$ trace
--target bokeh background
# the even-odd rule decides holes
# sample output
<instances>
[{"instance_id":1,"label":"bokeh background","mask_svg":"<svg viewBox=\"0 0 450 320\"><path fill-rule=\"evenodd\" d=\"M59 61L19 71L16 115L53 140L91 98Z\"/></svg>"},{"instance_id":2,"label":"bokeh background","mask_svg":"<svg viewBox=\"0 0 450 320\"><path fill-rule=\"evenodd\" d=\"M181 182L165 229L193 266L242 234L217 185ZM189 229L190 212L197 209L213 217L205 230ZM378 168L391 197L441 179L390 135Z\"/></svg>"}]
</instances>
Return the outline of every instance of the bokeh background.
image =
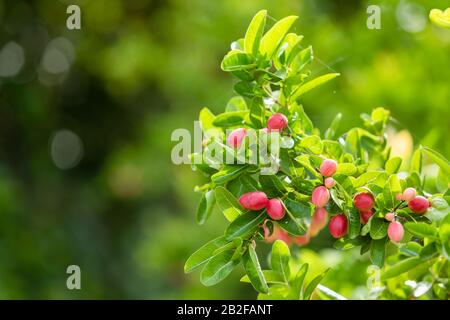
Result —
<instances>
[{"instance_id":1,"label":"bokeh background","mask_svg":"<svg viewBox=\"0 0 450 320\"><path fill-rule=\"evenodd\" d=\"M449 1L380 0L369 4L381 5L381 30L369 30L366 26L368 1L282 0L273 1L257 0L148 0L20 1L0 0L0 298L57 298L174 299L255 298L256 294L248 284L239 283L240 271L236 270L226 282L207 289L199 283L199 272L183 275L184 260L198 247L223 231L224 218L217 211L205 227L196 226L194 216L199 195L193 192L193 186L202 182L202 176L186 167L171 164L171 132L176 128L191 128L200 108L206 106L219 113L233 94L231 77L220 70L220 62L232 41L242 37L253 14L265 7L274 20L293 14L301 16L294 30L305 35L304 43L313 45L317 59L313 72L319 75L336 69L343 76L305 96L304 106L316 125L323 131L337 112L344 113L343 130L359 124L359 114L378 106L389 108L395 120L390 133L398 154L407 156L413 145L424 144L450 157L450 112L450 31L433 26L428 19L429 9L449 7ZM296 254L313 265L315 273L331 265L333 269L324 283L347 297L360 298L367 296L366 286L368 258L352 251L341 254L330 248L332 241L325 232ZM66 30L66 8L70 3L81 6L81 30ZM82 290L66 289L66 267L72 264L81 266Z\"/></svg>"}]
</instances>

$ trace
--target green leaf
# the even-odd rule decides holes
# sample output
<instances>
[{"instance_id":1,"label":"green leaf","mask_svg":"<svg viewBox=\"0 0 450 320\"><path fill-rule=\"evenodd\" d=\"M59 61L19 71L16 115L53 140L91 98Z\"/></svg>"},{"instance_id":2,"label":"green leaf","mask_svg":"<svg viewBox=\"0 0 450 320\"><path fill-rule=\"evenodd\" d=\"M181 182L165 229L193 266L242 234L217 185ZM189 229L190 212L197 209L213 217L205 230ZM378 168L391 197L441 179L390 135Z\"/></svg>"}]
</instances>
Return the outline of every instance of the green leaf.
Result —
<instances>
[{"instance_id":1,"label":"green leaf","mask_svg":"<svg viewBox=\"0 0 450 320\"><path fill-rule=\"evenodd\" d=\"M314 135L312 136L308 136L303 138L300 143L300 146L310 151L315 154L321 154L323 149L323 145L321 140L319 136Z\"/></svg>"},{"instance_id":2,"label":"green leaf","mask_svg":"<svg viewBox=\"0 0 450 320\"><path fill-rule=\"evenodd\" d=\"M312 166L309 160L309 156L305 154L298 156L295 158L295 162L296 161L304 167L304 168L308 170L308 172L315 176L316 178L321 179L323 178L319 172Z\"/></svg>"},{"instance_id":3,"label":"green leaf","mask_svg":"<svg viewBox=\"0 0 450 320\"><path fill-rule=\"evenodd\" d=\"M243 213L240 205L236 198L228 190L223 187L215 187L215 198L219 207L228 221L232 222L238 217L242 215Z\"/></svg>"},{"instance_id":4,"label":"green leaf","mask_svg":"<svg viewBox=\"0 0 450 320\"><path fill-rule=\"evenodd\" d=\"M267 11L265 10L260 10L253 18L246 32L244 42L244 49L247 53L252 54L255 56L257 55L260 44L261 39L263 34L266 21Z\"/></svg>"},{"instance_id":5,"label":"green leaf","mask_svg":"<svg viewBox=\"0 0 450 320\"><path fill-rule=\"evenodd\" d=\"M291 101L294 101L301 97L303 94L331 80L340 75L339 73L328 73L330 74L323 75L301 85L298 89L294 91L291 97L290 96Z\"/></svg>"},{"instance_id":6,"label":"green leaf","mask_svg":"<svg viewBox=\"0 0 450 320\"><path fill-rule=\"evenodd\" d=\"M268 293L268 286L265 278L260 266L258 258L254 248L252 244L249 244L247 252L243 256L243 262L245 270L250 280L252 285L256 291L263 293Z\"/></svg>"},{"instance_id":7,"label":"green leaf","mask_svg":"<svg viewBox=\"0 0 450 320\"><path fill-rule=\"evenodd\" d=\"M310 299L312 294L315 289L319 284L325 276L329 269L328 269L321 274L315 277L308 285L305 290L303 298L304 300L308 300Z\"/></svg>"},{"instance_id":8,"label":"green leaf","mask_svg":"<svg viewBox=\"0 0 450 320\"><path fill-rule=\"evenodd\" d=\"M284 195L286 191L286 189L283 184L280 180L276 175L262 175L259 177L259 181L263 189L267 195L267 196L271 198L280 197Z\"/></svg>"},{"instance_id":9,"label":"green leaf","mask_svg":"<svg viewBox=\"0 0 450 320\"><path fill-rule=\"evenodd\" d=\"M371 241L370 252L370 259L374 265L381 267L385 264L384 263L386 252L386 239L388 238L383 238L385 239L373 240Z\"/></svg>"},{"instance_id":10,"label":"green leaf","mask_svg":"<svg viewBox=\"0 0 450 320\"><path fill-rule=\"evenodd\" d=\"M417 149L413 154L411 161L411 163L410 172L414 172L421 173L422 167L422 154L420 149Z\"/></svg>"},{"instance_id":11,"label":"green leaf","mask_svg":"<svg viewBox=\"0 0 450 320\"><path fill-rule=\"evenodd\" d=\"M382 174L382 172L378 171L369 171L362 174L357 178L353 181L353 184L354 188L359 188L368 184L371 182L372 182L377 179L380 174Z\"/></svg>"},{"instance_id":12,"label":"green leaf","mask_svg":"<svg viewBox=\"0 0 450 320\"><path fill-rule=\"evenodd\" d=\"M396 197L397 194L402 192L402 190L398 177L394 174L389 177L389 178L383 190L384 200L386 204L387 208L394 208L397 202Z\"/></svg>"},{"instance_id":13,"label":"green leaf","mask_svg":"<svg viewBox=\"0 0 450 320\"><path fill-rule=\"evenodd\" d=\"M443 220L439 229L439 238L442 245L442 253L447 260L450 260L450 215L447 215Z\"/></svg>"},{"instance_id":14,"label":"green leaf","mask_svg":"<svg viewBox=\"0 0 450 320\"><path fill-rule=\"evenodd\" d=\"M202 226L210 216L215 202L214 190L209 190L203 194L197 209L197 213L196 215L197 219L197 223Z\"/></svg>"},{"instance_id":15,"label":"green leaf","mask_svg":"<svg viewBox=\"0 0 450 320\"><path fill-rule=\"evenodd\" d=\"M216 184L223 184L238 177L239 176L246 170L248 166L246 165L228 165L218 172L212 175L211 178L212 182Z\"/></svg>"},{"instance_id":16,"label":"green leaf","mask_svg":"<svg viewBox=\"0 0 450 320\"><path fill-rule=\"evenodd\" d=\"M250 121L254 127L259 129L263 127L265 122L265 111L264 106L260 98L256 99L257 98L253 99L252 100L250 107L250 115L249 113Z\"/></svg>"},{"instance_id":17,"label":"green leaf","mask_svg":"<svg viewBox=\"0 0 450 320\"><path fill-rule=\"evenodd\" d=\"M264 270L262 271L264 278L265 278L267 283L274 284L286 284L284 278L283 280L283 276L279 273L272 270ZM251 283L249 278L247 274L240 279L241 282L247 283Z\"/></svg>"},{"instance_id":18,"label":"green leaf","mask_svg":"<svg viewBox=\"0 0 450 320\"><path fill-rule=\"evenodd\" d=\"M372 218L370 230L370 234L371 238L377 240L385 238L387 235L387 231L389 223L384 220L385 219L377 218Z\"/></svg>"},{"instance_id":19,"label":"green leaf","mask_svg":"<svg viewBox=\"0 0 450 320\"><path fill-rule=\"evenodd\" d=\"M230 99L227 104L225 110L227 112L241 111L245 111L248 109L247 106L247 105L243 97L241 96L235 96Z\"/></svg>"},{"instance_id":20,"label":"green leaf","mask_svg":"<svg viewBox=\"0 0 450 320\"><path fill-rule=\"evenodd\" d=\"M340 113L338 113L333 120L330 126L325 132L325 139L331 140L335 138L337 130L338 130L342 118L342 114Z\"/></svg>"},{"instance_id":21,"label":"green leaf","mask_svg":"<svg viewBox=\"0 0 450 320\"><path fill-rule=\"evenodd\" d=\"M412 269L417 266L424 262L418 257L411 257L401 261L388 269L381 275L381 280L383 281L393 277L395 277L408 271Z\"/></svg>"},{"instance_id":22,"label":"green leaf","mask_svg":"<svg viewBox=\"0 0 450 320\"><path fill-rule=\"evenodd\" d=\"M220 282L226 278L230 274L240 261L239 259L233 261L234 250L228 250L219 253L210 259L204 267L201 273L200 278L201 283L206 286L211 286L216 284Z\"/></svg>"},{"instance_id":23,"label":"green leaf","mask_svg":"<svg viewBox=\"0 0 450 320\"><path fill-rule=\"evenodd\" d=\"M222 137L223 136L223 132L219 129L214 127L213 123L215 116L207 107L201 109L199 116L199 120L202 131L206 134L204 135L208 138L212 136Z\"/></svg>"},{"instance_id":24,"label":"green leaf","mask_svg":"<svg viewBox=\"0 0 450 320\"><path fill-rule=\"evenodd\" d=\"M308 271L309 264L305 262L300 268L292 282L291 286L293 295L295 300L302 299L303 297L303 292L304 282L306 275Z\"/></svg>"},{"instance_id":25,"label":"green leaf","mask_svg":"<svg viewBox=\"0 0 450 320\"><path fill-rule=\"evenodd\" d=\"M295 72L299 72L313 60L313 50L311 46L307 47L307 48L300 51L295 58L293 58L292 62L290 65L291 69Z\"/></svg>"},{"instance_id":26,"label":"green leaf","mask_svg":"<svg viewBox=\"0 0 450 320\"><path fill-rule=\"evenodd\" d=\"M239 50L231 50L223 59L221 65L222 70L228 72L247 70L252 69L256 67L253 56L247 53L243 52Z\"/></svg>"},{"instance_id":27,"label":"green leaf","mask_svg":"<svg viewBox=\"0 0 450 320\"><path fill-rule=\"evenodd\" d=\"M336 241L333 245L333 247L339 250L345 251L361 245L371 240L360 236L353 239L346 238L341 238Z\"/></svg>"},{"instance_id":28,"label":"green leaf","mask_svg":"<svg viewBox=\"0 0 450 320\"><path fill-rule=\"evenodd\" d=\"M213 125L217 127L225 127L225 128L242 125L246 116L248 115L248 111L235 111L231 112L228 112L217 115L213 122Z\"/></svg>"},{"instance_id":29,"label":"green leaf","mask_svg":"<svg viewBox=\"0 0 450 320\"><path fill-rule=\"evenodd\" d=\"M419 256L423 261L432 259L439 255L439 253L437 249L436 244L435 242L430 242L426 246L425 245L421 251Z\"/></svg>"},{"instance_id":30,"label":"green leaf","mask_svg":"<svg viewBox=\"0 0 450 320\"><path fill-rule=\"evenodd\" d=\"M352 163L339 163L337 167L336 175L337 174L341 174L349 176L354 175L357 171L357 167Z\"/></svg>"},{"instance_id":31,"label":"green leaf","mask_svg":"<svg viewBox=\"0 0 450 320\"><path fill-rule=\"evenodd\" d=\"M304 203L287 197L284 201L285 208L286 210L286 214L284 218L278 221L279 226L285 230L289 233L293 235L305 235L308 229L310 222L312 214L313 209L312 205L308 202Z\"/></svg>"},{"instance_id":32,"label":"green leaf","mask_svg":"<svg viewBox=\"0 0 450 320\"><path fill-rule=\"evenodd\" d=\"M303 106L295 103L294 103L290 105L289 109L291 113L292 117L291 121L290 126L293 131L297 133L301 133L312 134L314 127L312 122L305 112Z\"/></svg>"},{"instance_id":33,"label":"green leaf","mask_svg":"<svg viewBox=\"0 0 450 320\"><path fill-rule=\"evenodd\" d=\"M386 162L385 167L386 172L391 175L397 173L400 168L402 161L403 160L399 157L393 157Z\"/></svg>"},{"instance_id":34,"label":"green leaf","mask_svg":"<svg viewBox=\"0 0 450 320\"><path fill-rule=\"evenodd\" d=\"M446 200L442 197L436 196L429 199L431 205L428 209L424 216L428 218L430 221L435 222L439 222L447 216L450 212L450 207Z\"/></svg>"},{"instance_id":35,"label":"green leaf","mask_svg":"<svg viewBox=\"0 0 450 320\"><path fill-rule=\"evenodd\" d=\"M438 230L434 227L428 224L421 222L408 222L404 224L404 226L408 232L413 233L411 234L421 237L425 238L423 237L437 238L438 232Z\"/></svg>"},{"instance_id":36,"label":"green leaf","mask_svg":"<svg viewBox=\"0 0 450 320\"><path fill-rule=\"evenodd\" d=\"M271 262L271 266L274 271L280 273L285 281L286 283L289 279L290 273L289 263L290 257L290 252L289 248L284 241L280 240L276 240L273 244L272 249Z\"/></svg>"},{"instance_id":37,"label":"green leaf","mask_svg":"<svg viewBox=\"0 0 450 320\"><path fill-rule=\"evenodd\" d=\"M425 147L421 147L422 153L427 155L429 157L443 170L446 175L450 175L450 164L449 162L444 156L430 148Z\"/></svg>"},{"instance_id":38,"label":"green leaf","mask_svg":"<svg viewBox=\"0 0 450 320\"><path fill-rule=\"evenodd\" d=\"M436 188L440 193L444 193L448 190L449 184L449 176L445 174L441 168L439 168L438 173L436 179Z\"/></svg>"},{"instance_id":39,"label":"green leaf","mask_svg":"<svg viewBox=\"0 0 450 320\"><path fill-rule=\"evenodd\" d=\"M184 273L190 273L210 260L213 256L214 251L224 246L229 242L222 236L212 240L204 245L192 254L187 260L184 266Z\"/></svg>"},{"instance_id":40,"label":"green leaf","mask_svg":"<svg viewBox=\"0 0 450 320\"><path fill-rule=\"evenodd\" d=\"M400 252L406 255L411 256L419 256L420 253L422 249L422 246L416 242L411 241L405 244L400 248Z\"/></svg>"},{"instance_id":41,"label":"green leaf","mask_svg":"<svg viewBox=\"0 0 450 320\"><path fill-rule=\"evenodd\" d=\"M288 44L284 52L285 58L284 60L285 64L290 65L293 59L295 59L301 50L302 50L301 43L304 37L302 35L298 35L294 33L288 33L283 41L283 42Z\"/></svg>"},{"instance_id":42,"label":"green leaf","mask_svg":"<svg viewBox=\"0 0 450 320\"><path fill-rule=\"evenodd\" d=\"M349 228L348 235L350 239L353 239L359 236L361 227L360 219L360 215L357 209L356 208L352 208L348 210L349 224Z\"/></svg>"},{"instance_id":43,"label":"green leaf","mask_svg":"<svg viewBox=\"0 0 450 320\"><path fill-rule=\"evenodd\" d=\"M228 227L225 232L225 237L229 240L233 239L237 237L244 237L250 234L255 231L262 222L266 219L267 215L265 211L259 213L257 212L248 212L236 218Z\"/></svg>"},{"instance_id":44,"label":"green leaf","mask_svg":"<svg viewBox=\"0 0 450 320\"><path fill-rule=\"evenodd\" d=\"M281 42L291 27L298 17L296 16L289 16L282 19L275 23L271 29L262 37L259 49L259 52L268 59L272 58L273 55L277 50Z\"/></svg>"}]
</instances>

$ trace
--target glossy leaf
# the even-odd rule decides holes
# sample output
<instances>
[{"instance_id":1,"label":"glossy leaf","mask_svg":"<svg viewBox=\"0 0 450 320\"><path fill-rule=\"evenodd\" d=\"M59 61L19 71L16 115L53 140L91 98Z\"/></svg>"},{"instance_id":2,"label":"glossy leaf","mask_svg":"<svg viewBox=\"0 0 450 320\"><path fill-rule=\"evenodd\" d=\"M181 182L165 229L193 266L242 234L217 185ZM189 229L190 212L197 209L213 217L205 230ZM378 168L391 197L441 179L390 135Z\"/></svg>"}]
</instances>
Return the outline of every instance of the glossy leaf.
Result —
<instances>
[{"instance_id":1,"label":"glossy leaf","mask_svg":"<svg viewBox=\"0 0 450 320\"><path fill-rule=\"evenodd\" d=\"M203 194L197 209L197 213L196 215L197 219L197 223L202 226L210 216L215 203L215 199L214 190L209 190Z\"/></svg>"},{"instance_id":2,"label":"glossy leaf","mask_svg":"<svg viewBox=\"0 0 450 320\"><path fill-rule=\"evenodd\" d=\"M260 10L253 18L246 32L244 42L244 49L247 53L252 54L255 56L257 55L260 44L261 39L263 34L266 21L267 11L265 10Z\"/></svg>"},{"instance_id":3,"label":"glossy leaf","mask_svg":"<svg viewBox=\"0 0 450 320\"><path fill-rule=\"evenodd\" d=\"M274 271L280 273L285 281L286 283L289 279L290 273L289 261L290 257L290 252L289 248L284 241L280 240L276 240L273 244L272 249L271 262L271 266Z\"/></svg>"},{"instance_id":4,"label":"glossy leaf","mask_svg":"<svg viewBox=\"0 0 450 320\"><path fill-rule=\"evenodd\" d=\"M262 271L260 265L257 255L254 248L251 243L248 247L247 252L243 256L243 262L246 273L256 291L264 293L268 293L268 286L266 280Z\"/></svg>"},{"instance_id":5,"label":"glossy leaf","mask_svg":"<svg viewBox=\"0 0 450 320\"><path fill-rule=\"evenodd\" d=\"M189 273L193 271L207 262L212 258L214 251L224 246L229 242L222 236L212 240L204 245L196 251L189 257L184 266L184 272Z\"/></svg>"},{"instance_id":6,"label":"glossy leaf","mask_svg":"<svg viewBox=\"0 0 450 320\"><path fill-rule=\"evenodd\" d=\"M238 217L243 214L243 210L241 206L233 194L223 187L219 187L215 188L215 198L219 207L229 222L234 221Z\"/></svg>"},{"instance_id":7,"label":"glossy leaf","mask_svg":"<svg viewBox=\"0 0 450 320\"><path fill-rule=\"evenodd\" d=\"M206 286L211 286L216 284L220 282L229 276L229 275L238 264L240 260L233 260L234 250L228 250L220 253L212 257L207 263L204 267L201 273L200 278L201 283Z\"/></svg>"},{"instance_id":8,"label":"glossy leaf","mask_svg":"<svg viewBox=\"0 0 450 320\"><path fill-rule=\"evenodd\" d=\"M303 84L294 92L290 98L293 102L299 98L305 93L329 81L335 78L341 74L337 73L328 73L330 74L323 75Z\"/></svg>"},{"instance_id":9,"label":"glossy leaf","mask_svg":"<svg viewBox=\"0 0 450 320\"><path fill-rule=\"evenodd\" d=\"M259 51L261 54L263 56L270 59L275 52L278 48L281 42L291 27L298 17L296 16L289 16L280 20L273 25L271 29L268 30L261 40Z\"/></svg>"},{"instance_id":10,"label":"glossy leaf","mask_svg":"<svg viewBox=\"0 0 450 320\"><path fill-rule=\"evenodd\" d=\"M237 237L243 237L247 236L256 230L261 223L266 219L267 215L265 211L259 213L257 212L248 212L236 218L228 227L225 232L225 237L229 240L233 239Z\"/></svg>"}]
</instances>

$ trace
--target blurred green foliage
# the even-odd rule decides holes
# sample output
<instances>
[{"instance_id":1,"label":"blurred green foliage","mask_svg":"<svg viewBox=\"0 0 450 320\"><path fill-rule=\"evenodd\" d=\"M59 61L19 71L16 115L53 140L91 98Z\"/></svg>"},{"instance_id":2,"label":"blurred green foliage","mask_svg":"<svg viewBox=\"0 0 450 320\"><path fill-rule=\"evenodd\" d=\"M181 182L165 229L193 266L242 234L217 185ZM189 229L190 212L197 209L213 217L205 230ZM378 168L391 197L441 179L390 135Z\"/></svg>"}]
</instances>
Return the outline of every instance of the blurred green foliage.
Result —
<instances>
[{"instance_id":1,"label":"blurred green foliage","mask_svg":"<svg viewBox=\"0 0 450 320\"><path fill-rule=\"evenodd\" d=\"M181 127L191 129L201 107L208 106L215 112L220 111L231 96L232 78L220 71L220 62L230 43L240 36L255 12L265 7L274 20L292 14L301 16L295 28L305 35L304 44L314 45L317 75L332 70L340 71L341 77L320 89L305 95L305 110L320 129L325 129L338 111L343 113L342 129L346 129L359 122L358 115L380 105L390 109L395 120L391 132L400 154L406 157L411 134L415 145L422 143L450 157L449 127L450 31L433 26L426 18L431 8L446 8L448 1L395 1L381 0L381 30L370 30L366 27L367 1L259 0L238 1L180 0L12 1L0 0L0 69L11 70L10 56L5 54L5 45L12 41L22 49L23 59L20 70L13 75L0 77L0 298L255 298L251 286L238 282L242 273L234 272L231 279L213 288L201 287L197 274L183 275L183 263L191 252L219 232L224 218L216 213L202 229L195 225L195 206L200 196L192 191L194 185L202 183L201 177L186 166L176 166L171 163L171 131ZM297 255L300 260L308 260L315 273L329 266L334 267L323 283L347 297L366 297L367 257L358 258L351 252L342 254L328 248L333 240L324 232ZM73 169L61 170L52 162L51 144L54 133L67 128L80 137L84 149L80 162ZM71 264L80 265L82 273L82 291L71 291L66 288L66 267ZM80 4L82 15L82 30L66 30L67 5ZM53 39L58 39L59 53L51 55L49 47Z\"/></svg>"}]
</instances>

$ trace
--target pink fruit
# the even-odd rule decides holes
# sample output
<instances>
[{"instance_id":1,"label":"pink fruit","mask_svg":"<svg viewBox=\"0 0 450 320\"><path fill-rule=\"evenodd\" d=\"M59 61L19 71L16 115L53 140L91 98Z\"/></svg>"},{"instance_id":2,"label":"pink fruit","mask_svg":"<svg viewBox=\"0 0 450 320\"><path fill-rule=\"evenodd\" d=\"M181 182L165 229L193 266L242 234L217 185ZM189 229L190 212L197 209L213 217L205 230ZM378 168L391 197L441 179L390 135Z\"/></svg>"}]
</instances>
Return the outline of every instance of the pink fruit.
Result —
<instances>
[{"instance_id":1,"label":"pink fruit","mask_svg":"<svg viewBox=\"0 0 450 320\"><path fill-rule=\"evenodd\" d=\"M348 222L347 217L343 214L339 214L332 217L329 223L329 230L331 235L335 238L340 238L346 235L348 227Z\"/></svg>"},{"instance_id":2,"label":"pink fruit","mask_svg":"<svg viewBox=\"0 0 450 320\"><path fill-rule=\"evenodd\" d=\"M244 128L240 128L233 130L229 135L227 139L227 144L231 147L235 148L240 147L241 144L246 134L246 129Z\"/></svg>"},{"instance_id":3,"label":"pink fruit","mask_svg":"<svg viewBox=\"0 0 450 320\"><path fill-rule=\"evenodd\" d=\"M320 208L325 206L329 200L330 197L329 192L327 188L323 186L318 186L313 190L312 197L312 202L315 206Z\"/></svg>"},{"instance_id":4,"label":"pink fruit","mask_svg":"<svg viewBox=\"0 0 450 320\"><path fill-rule=\"evenodd\" d=\"M273 199L269 200L266 207L267 213L273 220L278 220L282 219L285 215L285 210L281 201L282 200L276 199Z\"/></svg>"},{"instance_id":5,"label":"pink fruit","mask_svg":"<svg viewBox=\"0 0 450 320\"><path fill-rule=\"evenodd\" d=\"M310 229L310 235L314 237L315 236L325 227L328 221L328 212L323 208L317 208L314 213L313 215L311 224Z\"/></svg>"},{"instance_id":6,"label":"pink fruit","mask_svg":"<svg viewBox=\"0 0 450 320\"><path fill-rule=\"evenodd\" d=\"M401 223L397 221L391 221L388 227L388 235L390 239L394 242L399 242L403 239L404 233L404 229Z\"/></svg>"},{"instance_id":7,"label":"pink fruit","mask_svg":"<svg viewBox=\"0 0 450 320\"><path fill-rule=\"evenodd\" d=\"M333 160L329 159L325 159L320 166L320 173L325 177L330 177L336 172L337 168L337 162Z\"/></svg>"},{"instance_id":8,"label":"pink fruit","mask_svg":"<svg viewBox=\"0 0 450 320\"><path fill-rule=\"evenodd\" d=\"M407 202L412 201L416 196L416 190L413 188L408 188L406 189L405 189L402 195L402 199Z\"/></svg>"},{"instance_id":9,"label":"pink fruit","mask_svg":"<svg viewBox=\"0 0 450 320\"><path fill-rule=\"evenodd\" d=\"M391 212L389 214L388 212L385 216L385 219L388 221L393 221L395 218L395 214Z\"/></svg>"},{"instance_id":10,"label":"pink fruit","mask_svg":"<svg viewBox=\"0 0 450 320\"><path fill-rule=\"evenodd\" d=\"M258 192L249 192L242 195L239 199L239 201L243 208L247 209L248 210L259 210L265 208L269 200L268 199L265 193L260 191L256 191Z\"/></svg>"},{"instance_id":11,"label":"pink fruit","mask_svg":"<svg viewBox=\"0 0 450 320\"><path fill-rule=\"evenodd\" d=\"M396 200L401 201L405 200L403 198L403 194L402 193L398 193L396 196Z\"/></svg>"},{"instance_id":12,"label":"pink fruit","mask_svg":"<svg viewBox=\"0 0 450 320\"><path fill-rule=\"evenodd\" d=\"M414 199L408 202L408 207L414 212L420 214L422 214L426 212L430 205L429 201L424 197L422 196L416 196Z\"/></svg>"},{"instance_id":13,"label":"pink fruit","mask_svg":"<svg viewBox=\"0 0 450 320\"><path fill-rule=\"evenodd\" d=\"M309 232L302 236L295 236L293 239L293 241L296 245L301 246L308 244L310 241L310 236Z\"/></svg>"},{"instance_id":14,"label":"pink fruit","mask_svg":"<svg viewBox=\"0 0 450 320\"><path fill-rule=\"evenodd\" d=\"M337 183L336 182L332 177L329 177L325 179L324 184L327 187L325 188L331 189L329 188L335 187L333 186Z\"/></svg>"},{"instance_id":15,"label":"pink fruit","mask_svg":"<svg viewBox=\"0 0 450 320\"><path fill-rule=\"evenodd\" d=\"M268 119L267 126L270 130L282 130L287 127L288 121L287 117L284 115L280 113L275 113L277 114L274 114Z\"/></svg>"},{"instance_id":16,"label":"pink fruit","mask_svg":"<svg viewBox=\"0 0 450 320\"><path fill-rule=\"evenodd\" d=\"M370 210L362 210L358 213L360 213L360 221L362 224L366 224L370 218L373 214L374 213Z\"/></svg>"},{"instance_id":17,"label":"pink fruit","mask_svg":"<svg viewBox=\"0 0 450 320\"><path fill-rule=\"evenodd\" d=\"M362 210L370 210L373 208L374 204L374 199L372 195L372 194L365 192L361 192L354 197L354 204L357 209Z\"/></svg>"}]
</instances>

